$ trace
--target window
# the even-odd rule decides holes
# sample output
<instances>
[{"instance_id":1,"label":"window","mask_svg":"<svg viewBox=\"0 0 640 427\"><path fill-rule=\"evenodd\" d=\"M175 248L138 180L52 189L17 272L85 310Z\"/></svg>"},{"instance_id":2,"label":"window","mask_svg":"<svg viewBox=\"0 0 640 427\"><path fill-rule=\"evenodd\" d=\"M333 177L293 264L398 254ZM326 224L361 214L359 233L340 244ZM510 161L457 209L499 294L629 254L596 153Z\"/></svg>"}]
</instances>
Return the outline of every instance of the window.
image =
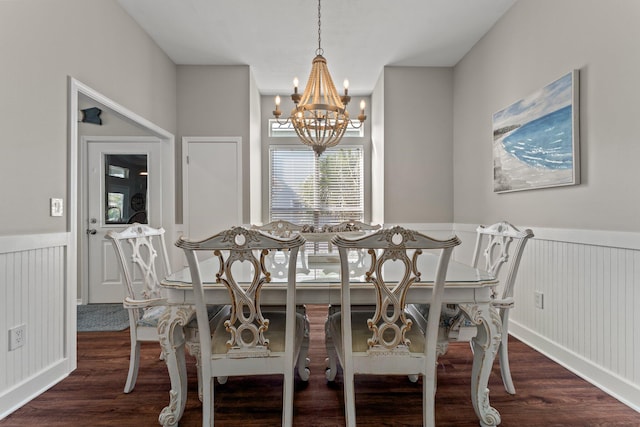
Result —
<instances>
[{"instance_id":1,"label":"window","mask_svg":"<svg viewBox=\"0 0 640 427\"><path fill-rule=\"evenodd\" d=\"M104 184L104 216L106 224L125 224L134 222L147 223L147 209L146 205L148 160L148 154L104 154L105 169Z\"/></svg>"},{"instance_id":2,"label":"window","mask_svg":"<svg viewBox=\"0 0 640 427\"><path fill-rule=\"evenodd\" d=\"M113 177L127 179L129 178L129 169L127 168L109 164L108 167L108 176ZM107 156L110 157L112 156Z\"/></svg>"},{"instance_id":3,"label":"window","mask_svg":"<svg viewBox=\"0 0 640 427\"><path fill-rule=\"evenodd\" d=\"M106 223L121 223L122 219L122 215L124 206L124 200L125 196L121 193L107 192L107 206Z\"/></svg>"},{"instance_id":4,"label":"window","mask_svg":"<svg viewBox=\"0 0 640 427\"><path fill-rule=\"evenodd\" d=\"M298 137L298 136L292 124L289 120L285 123L280 123L275 119L269 119L269 137ZM364 137L364 126L355 127L350 123L349 123L343 137L345 138L356 137Z\"/></svg>"},{"instance_id":5,"label":"window","mask_svg":"<svg viewBox=\"0 0 640 427\"><path fill-rule=\"evenodd\" d=\"M299 224L311 224L317 227L327 224L334 224L349 220L363 221L364 209L363 147L347 145L328 149L319 157L309 147L299 146L270 146L270 180L269 221L284 220Z\"/></svg>"}]
</instances>

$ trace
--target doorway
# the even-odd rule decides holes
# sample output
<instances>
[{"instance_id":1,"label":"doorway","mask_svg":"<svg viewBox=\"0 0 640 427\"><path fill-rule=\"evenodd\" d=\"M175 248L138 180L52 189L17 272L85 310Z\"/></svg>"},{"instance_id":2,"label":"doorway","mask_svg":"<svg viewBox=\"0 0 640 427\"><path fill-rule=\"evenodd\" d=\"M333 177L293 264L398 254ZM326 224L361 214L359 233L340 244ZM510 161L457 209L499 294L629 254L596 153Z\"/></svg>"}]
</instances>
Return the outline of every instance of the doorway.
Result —
<instances>
[{"instance_id":1,"label":"doorway","mask_svg":"<svg viewBox=\"0 0 640 427\"><path fill-rule=\"evenodd\" d=\"M89 303L88 271L87 244L86 231L88 227L88 215L85 200L87 181L86 175L83 175L83 164L86 158L85 144L79 134L79 99L87 99L96 103L103 111L103 117L116 117L138 129L138 135L156 139L156 146L160 149L159 162L161 168L160 181L160 196L157 201L158 205L159 217L150 219L152 226L162 226L166 231L167 238L176 238L175 233L175 153L174 136L165 130L75 79L70 77L69 82L69 176L68 213L70 240L68 261L69 281L69 295L76 296L76 303L85 304ZM68 335L73 338L73 347L68 350L75 361L76 308L66 307L69 317ZM177 250L170 248L169 259L178 259Z\"/></svg>"},{"instance_id":2,"label":"doorway","mask_svg":"<svg viewBox=\"0 0 640 427\"><path fill-rule=\"evenodd\" d=\"M154 227L161 227L161 184L160 140L152 137L143 137L99 138L83 137L83 148L86 148L86 158L83 176L86 180L84 199L83 222L86 226L86 247L83 264L87 264L88 303L114 303L121 302L124 296L124 287L123 278L111 242L106 239L105 234L110 230L120 231L135 222L149 224ZM138 282L140 278L134 277L134 286Z\"/></svg>"}]
</instances>

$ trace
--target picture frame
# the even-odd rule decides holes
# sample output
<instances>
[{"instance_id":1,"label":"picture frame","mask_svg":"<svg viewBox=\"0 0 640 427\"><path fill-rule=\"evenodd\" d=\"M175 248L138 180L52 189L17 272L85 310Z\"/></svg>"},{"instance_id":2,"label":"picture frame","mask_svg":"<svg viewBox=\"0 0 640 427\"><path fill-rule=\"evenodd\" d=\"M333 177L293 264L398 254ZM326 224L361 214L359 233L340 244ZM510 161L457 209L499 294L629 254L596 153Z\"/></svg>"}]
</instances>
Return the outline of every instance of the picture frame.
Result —
<instances>
[{"instance_id":1,"label":"picture frame","mask_svg":"<svg viewBox=\"0 0 640 427\"><path fill-rule=\"evenodd\" d=\"M494 193L501 193L580 184L579 135L579 70L573 70L540 89L499 111L493 114L492 120L493 138L493 159Z\"/></svg>"}]
</instances>

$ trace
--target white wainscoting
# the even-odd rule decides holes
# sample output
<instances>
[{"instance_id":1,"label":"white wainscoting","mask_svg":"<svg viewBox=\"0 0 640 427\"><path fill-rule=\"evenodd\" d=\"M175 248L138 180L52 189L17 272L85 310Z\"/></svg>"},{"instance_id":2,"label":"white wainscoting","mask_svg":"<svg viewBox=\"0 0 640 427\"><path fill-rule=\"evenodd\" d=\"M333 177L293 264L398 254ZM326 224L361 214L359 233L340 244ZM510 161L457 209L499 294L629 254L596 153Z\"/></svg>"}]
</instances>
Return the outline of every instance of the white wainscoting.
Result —
<instances>
[{"instance_id":1,"label":"white wainscoting","mask_svg":"<svg viewBox=\"0 0 640 427\"><path fill-rule=\"evenodd\" d=\"M535 235L525 249L515 288L516 307L510 313L510 333L529 345L634 409L640 412L640 233L636 233L540 228L515 224L519 228L531 228ZM474 242L476 225L454 224L453 230L464 242L455 256L457 260L469 262ZM534 307L534 291L543 292L544 304L542 309Z\"/></svg>"},{"instance_id":2,"label":"white wainscoting","mask_svg":"<svg viewBox=\"0 0 640 427\"><path fill-rule=\"evenodd\" d=\"M76 340L75 277L70 278L68 273L69 249L69 232L19 236L0 236L0 420L68 375L76 367ZM24 324L26 328L25 345L9 352L9 329Z\"/></svg>"},{"instance_id":3,"label":"white wainscoting","mask_svg":"<svg viewBox=\"0 0 640 427\"><path fill-rule=\"evenodd\" d=\"M640 410L640 233L633 233L543 228L528 226L536 233L525 250L516 286L516 308L512 311L510 331L513 335L636 410ZM68 233L8 237L0 237L0 345L0 419L63 378L75 368L75 304L69 304L70 293L75 287L67 273ZM456 249L455 259L469 263L475 239L475 224L427 224L400 224L442 238L454 233L464 242ZM8 329L23 323L27 325L27 345L8 353ZM544 309L534 308L534 291L544 292Z\"/></svg>"}]
</instances>

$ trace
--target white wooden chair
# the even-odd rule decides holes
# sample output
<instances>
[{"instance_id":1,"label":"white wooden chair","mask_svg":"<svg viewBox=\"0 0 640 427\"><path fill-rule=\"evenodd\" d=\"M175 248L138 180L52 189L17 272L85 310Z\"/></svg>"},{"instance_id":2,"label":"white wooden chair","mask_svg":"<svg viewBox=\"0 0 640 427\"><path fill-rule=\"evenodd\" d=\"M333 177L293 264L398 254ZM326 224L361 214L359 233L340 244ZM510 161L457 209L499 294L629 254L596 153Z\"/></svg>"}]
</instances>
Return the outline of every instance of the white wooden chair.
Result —
<instances>
[{"instance_id":1,"label":"white wooden chair","mask_svg":"<svg viewBox=\"0 0 640 427\"><path fill-rule=\"evenodd\" d=\"M331 241L338 248L341 264L341 311L330 316L327 321L327 327L334 341L339 362L343 368L343 374L346 426L356 426L354 376L358 374L423 376L423 424L432 427L435 421L435 390L439 309L431 311L425 332L412 326L412 321L406 314L404 305L407 293L412 284L421 280L418 262L423 250L435 251L438 256L433 292L430 299L423 301L439 308L443 297L447 269L453 248L461 242L456 236L447 240L436 240L417 232L397 226L389 229L384 229L360 238L350 239L338 235ZM371 264L365 275L367 282L372 284L371 292L376 294L376 306L371 312L351 304L351 285L349 275L349 250L367 249ZM387 277L389 270L395 270L393 277Z\"/></svg>"},{"instance_id":2,"label":"white wooden chair","mask_svg":"<svg viewBox=\"0 0 640 427\"><path fill-rule=\"evenodd\" d=\"M159 342L157 328L158 320L164 311L167 301L161 294L159 284L159 278L171 273L164 237L165 230L161 228L156 229L147 225L135 223L119 233L113 230L106 233L106 237L111 240L122 271L125 288L124 307L128 309L130 325L130 340L131 346L129 370L124 390L125 394L131 392L135 386L139 367L140 349L140 342ZM135 282L142 283L142 289L136 289ZM156 262L159 256L162 263ZM157 247L153 244L155 240ZM161 270L157 267L159 263Z\"/></svg>"},{"instance_id":3,"label":"white wooden chair","mask_svg":"<svg viewBox=\"0 0 640 427\"><path fill-rule=\"evenodd\" d=\"M234 227L202 241L196 242L180 238L175 244L184 250L190 270L194 290L202 359L203 391L203 426L214 426L214 377L226 377L244 375L260 375L283 374L283 402L282 425L292 426L295 366L307 326L307 320L304 315L296 312L295 290L296 284L296 262L299 249L306 241L298 233L290 239L281 239L241 227ZM289 272L287 282L285 313L281 310L269 311L268 307L262 306L259 297L264 287L269 287L271 279L265 260L269 253L278 250L289 250ZM221 323L225 326L210 330L203 283L210 280L222 284L228 288L232 303L231 314ZM218 261L219 269L214 278L203 277L196 252L211 250ZM250 284L241 286L236 280L243 272L249 273Z\"/></svg>"},{"instance_id":4,"label":"white wooden chair","mask_svg":"<svg viewBox=\"0 0 640 427\"><path fill-rule=\"evenodd\" d=\"M508 264L505 277L500 281L502 288L502 296L493 300L493 305L498 309L502 323L502 336L498 353L503 383L507 392L515 395L515 389L510 372L508 356L508 328L509 310L515 306L514 291L516 279L523 252L527 241L535 235L529 228L521 231L506 221L502 221L487 227L481 225L477 229L477 237L472 262L472 266L482 268L497 277L502 267ZM479 266L479 258L481 252L484 257L484 263ZM515 248L509 254L509 247L512 242L516 243Z\"/></svg>"},{"instance_id":5,"label":"white wooden chair","mask_svg":"<svg viewBox=\"0 0 640 427\"><path fill-rule=\"evenodd\" d=\"M517 274L524 249L528 240L535 235L529 228L522 231L505 221L486 226L480 225L476 230L476 241L471 266L485 270L495 277L500 276L503 266L507 266L506 274L499 277L502 290L501 298L496 295L493 305L498 311L501 319L502 327L502 335L498 354L503 382L506 391L511 394L516 394L510 371L508 356L508 326L509 310L515 306L514 290ZM449 342L463 342L470 341L476 334L476 326L469 321L460 307L455 305L447 305L442 308L440 337L442 353L446 351ZM416 318L418 323L423 327L429 312L429 305L413 304L408 307L408 312ZM484 262L480 263L480 253L484 258ZM515 247L511 247L512 242L516 243Z\"/></svg>"},{"instance_id":6,"label":"white wooden chair","mask_svg":"<svg viewBox=\"0 0 640 427\"><path fill-rule=\"evenodd\" d=\"M124 392L129 393L134 389L139 369L140 350L141 342L159 342L158 325L160 318L165 312L167 301L162 295L159 279L172 274L164 237L165 230L161 228L156 229L144 224L135 223L119 233L111 229L105 236L111 240L122 271L125 288L124 307L128 309L130 328L130 340L131 346L129 370ZM197 325L194 317L185 328L185 343L189 353L199 358L199 342L197 338ZM210 320L224 312L225 307L221 305L209 307ZM197 362L199 390L201 396L200 367Z\"/></svg>"}]
</instances>

